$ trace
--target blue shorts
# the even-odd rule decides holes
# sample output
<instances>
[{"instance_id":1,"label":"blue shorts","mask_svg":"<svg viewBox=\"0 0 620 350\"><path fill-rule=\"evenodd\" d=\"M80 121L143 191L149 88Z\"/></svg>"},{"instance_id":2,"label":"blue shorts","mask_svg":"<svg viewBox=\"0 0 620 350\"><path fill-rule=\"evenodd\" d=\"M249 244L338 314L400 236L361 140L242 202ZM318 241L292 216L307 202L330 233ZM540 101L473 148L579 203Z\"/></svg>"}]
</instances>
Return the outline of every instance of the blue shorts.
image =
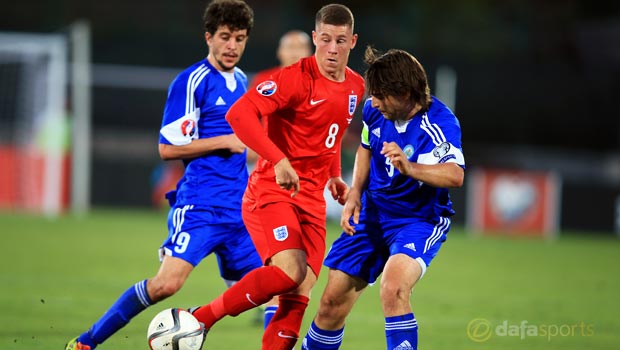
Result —
<instances>
[{"instance_id":1,"label":"blue shorts","mask_svg":"<svg viewBox=\"0 0 620 350\"><path fill-rule=\"evenodd\" d=\"M379 213L376 208L370 208L365 202L360 213L359 223L354 225L357 232L351 236L344 233L334 242L324 262L324 266L342 271L350 275L358 277L369 283L374 283L381 273L389 257L400 253L405 254L416 260L421 266L423 275L445 240L451 223L449 218L439 217L436 222L430 222L415 218L390 217Z\"/></svg>"},{"instance_id":2,"label":"blue shorts","mask_svg":"<svg viewBox=\"0 0 620 350\"><path fill-rule=\"evenodd\" d=\"M171 207L168 217L168 223L169 235L160 248L160 259L165 255L181 258L195 267L203 259L212 253L216 254L221 277L230 281L238 281L248 272L263 265L251 239L242 221L240 210L233 210L222 208L203 208L195 209L193 205Z\"/></svg>"}]
</instances>

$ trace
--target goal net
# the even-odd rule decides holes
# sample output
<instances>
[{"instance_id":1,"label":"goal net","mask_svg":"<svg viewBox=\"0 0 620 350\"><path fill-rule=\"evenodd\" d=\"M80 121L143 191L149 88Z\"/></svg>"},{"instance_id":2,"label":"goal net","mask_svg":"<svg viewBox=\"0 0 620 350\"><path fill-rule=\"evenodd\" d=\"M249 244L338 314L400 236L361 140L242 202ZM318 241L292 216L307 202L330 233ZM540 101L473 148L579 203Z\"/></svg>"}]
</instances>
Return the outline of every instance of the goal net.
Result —
<instances>
[{"instance_id":1,"label":"goal net","mask_svg":"<svg viewBox=\"0 0 620 350\"><path fill-rule=\"evenodd\" d=\"M14 210L40 213L53 216L58 214L68 203L69 163L68 159L69 133L66 107L67 103L67 40L64 35L50 34L0 33L0 210Z\"/></svg>"}]
</instances>

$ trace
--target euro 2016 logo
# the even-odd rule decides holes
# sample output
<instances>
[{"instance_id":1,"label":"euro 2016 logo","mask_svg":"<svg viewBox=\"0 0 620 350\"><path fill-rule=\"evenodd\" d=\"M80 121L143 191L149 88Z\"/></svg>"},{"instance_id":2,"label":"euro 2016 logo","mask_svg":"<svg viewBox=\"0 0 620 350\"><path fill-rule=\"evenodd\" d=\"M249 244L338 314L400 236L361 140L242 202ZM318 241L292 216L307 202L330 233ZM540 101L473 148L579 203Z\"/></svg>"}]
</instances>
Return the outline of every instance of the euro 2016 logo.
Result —
<instances>
[{"instance_id":1,"label":"euro 2016 logo","mask_svg":"<svg viewBox=\"0 0 620 350\"><path fill-rule=\"evenodd\" d=\"M256 87L257 92L263 96L270 96L274 94L277 89L277 84L273 81L265 81L261 83Z\"/></svg>"},{"instance_id":2,"label":"euro 2016 logo","mask_svg":"<svg viewBox=\"0 0 620 350\"><path fill-rule=\"evenodd\" d=\"M183 136L187 136L191 137L194 135L195 131L195 121L191 119L186 119L181 125L181 129Z\"/></svg>"}]
</instances>

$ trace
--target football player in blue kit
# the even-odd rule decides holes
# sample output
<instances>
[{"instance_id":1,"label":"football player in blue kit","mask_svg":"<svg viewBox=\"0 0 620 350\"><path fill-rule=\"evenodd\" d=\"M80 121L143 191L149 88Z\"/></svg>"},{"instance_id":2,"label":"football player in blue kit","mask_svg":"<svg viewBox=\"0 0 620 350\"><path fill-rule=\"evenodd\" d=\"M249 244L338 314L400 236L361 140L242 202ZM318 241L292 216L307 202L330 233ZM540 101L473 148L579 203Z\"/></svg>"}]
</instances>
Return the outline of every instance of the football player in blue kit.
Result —
<instances>
[{"instance_id":1,"label":"football player in blue kit","mask_svg":"<svg viewBox=\"0 0 620 350\"><path fill-rule=\"evenodd\" d=\"M421 64L410 54L401 50L391 50L381 55L369 46L364 56L369 66L365 75L367 92L370 96L363 108L363 128L360 145L356 154L352 183L341 217L342 234L333 244L323 264L329 268L328 281L320 301L319 309L302 343L302 350L338 349L342 342L345 320L361 293L382 274L380 285L380 297L385 320L385 331L388 350L417 349L418 341L417 323L411 307L410 297L415 284L424 274L446 238L450 225L450 218L453 214L448 188L457 188L463 185L465 163L461 145L461 132L459 122L455 116L441 101L430 95L426 74Z\"/></svg>"},{"instance_id":2,"label":"football player in blue kit","mask_svg":"<svg viewBox=\"0 0 620 350\"><path fill-rule=\"evenodd\" d=\"M92 350L122 328L135 316L148 307L174 294L180 289L195 266L212 253L216 254L221 276L229 286L250 271L263 265L242 220L241 203L247 183L246 146L237 139L224 116L233 103L247 91L247 76L236 66L244 51L253 23L253 10L242 0L215 0L208 5L204 14L205 38L209 51L208 56L180 73L169 87L159 139L159 153L163 160L182 159L185 166L184 175L177 184L176 190L166 195L171 205L168 221L169 235L160 248L161 267L154 277L140 281L126 290L92 327L66 344L66 350Z\"/></svg>"}]
</instances>

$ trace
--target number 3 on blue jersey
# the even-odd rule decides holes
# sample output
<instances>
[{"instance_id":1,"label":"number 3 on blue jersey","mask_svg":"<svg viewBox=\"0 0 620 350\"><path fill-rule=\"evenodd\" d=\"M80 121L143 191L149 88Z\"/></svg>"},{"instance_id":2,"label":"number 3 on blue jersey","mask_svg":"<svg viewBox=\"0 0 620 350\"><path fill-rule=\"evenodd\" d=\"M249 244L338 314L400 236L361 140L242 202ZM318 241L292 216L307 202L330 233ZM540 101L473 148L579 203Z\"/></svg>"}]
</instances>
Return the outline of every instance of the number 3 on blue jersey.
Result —
<instances>
[{"instance_id":1,"label":"number 3 on blue jersey","mask_svg":"<svg viewBox=\"0 0 620 350\"><path fill-rule=\"evenodd\" d=\"M394 167L392 163L391 164L391 159L388 157L386 157L386 165L387 165L386 169L387 173L390 178L393 177L394 173Z\"/></svg>"}]
</instances>

